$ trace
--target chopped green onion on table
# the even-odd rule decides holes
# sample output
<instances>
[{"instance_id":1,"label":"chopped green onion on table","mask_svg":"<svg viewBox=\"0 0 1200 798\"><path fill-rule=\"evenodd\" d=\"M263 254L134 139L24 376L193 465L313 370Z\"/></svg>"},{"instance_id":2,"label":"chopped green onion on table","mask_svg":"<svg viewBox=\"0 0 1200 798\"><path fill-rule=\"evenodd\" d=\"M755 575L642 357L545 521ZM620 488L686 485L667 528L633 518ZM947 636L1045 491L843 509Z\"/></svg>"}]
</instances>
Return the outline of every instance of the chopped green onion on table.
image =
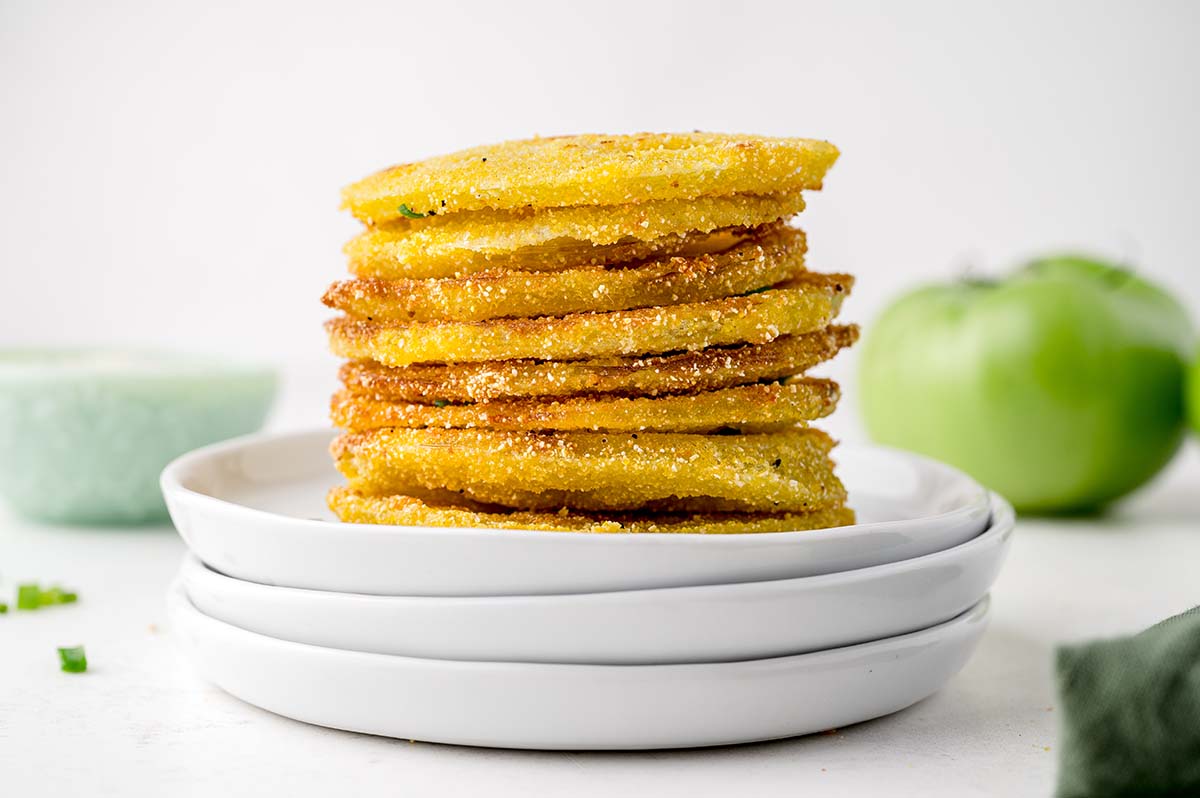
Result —
<instances>
[{"instance_id":1,"label":"chopped green onion on table","mask_svg":"<svg viewBox=\"0 0 1200 798\"><path fill-rule=\"evenodd\" d=\"M79 673L86 672L87 668L87 660L85 650L83 646L77 646L73 647L61 647L57 649L59 654L62 671L69 673Z\"/></svg>"}]
</instances>

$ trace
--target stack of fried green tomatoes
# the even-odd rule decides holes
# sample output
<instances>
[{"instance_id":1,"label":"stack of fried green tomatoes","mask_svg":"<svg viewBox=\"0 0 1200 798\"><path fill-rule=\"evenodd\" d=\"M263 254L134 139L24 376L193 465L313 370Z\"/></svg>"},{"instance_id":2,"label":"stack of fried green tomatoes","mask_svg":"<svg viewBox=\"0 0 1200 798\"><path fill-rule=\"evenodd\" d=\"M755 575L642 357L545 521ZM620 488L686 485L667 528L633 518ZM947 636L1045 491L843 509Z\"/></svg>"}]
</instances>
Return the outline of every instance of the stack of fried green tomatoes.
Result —
<instances>
[{"instance_id":1,"label":"stack of fried green tomatoes","mask_svg":"<svg viewBox=\"0 0 1200 798\"><path fill-rule=\"evenodd\" d=\"M807 270L805 234L788 222L804 208L803 192L818 189L839 152L823 140L695 133L541 138L476 148L386 169L345 188L344 204L366 227L346 248L352 278L331 285L323 301L343 314L327 323L331 349L346 360L332 405L333 422L345 431L333 444L334 459L348 483L330 492L329 505L344 522L614 532L755 532L825 528L854 522L830 455L835 441L810 423L833 412L840 396L836 383L806 373L856 340L857 328L835 322L853 278Z\"/></svg>"}]
</instances>

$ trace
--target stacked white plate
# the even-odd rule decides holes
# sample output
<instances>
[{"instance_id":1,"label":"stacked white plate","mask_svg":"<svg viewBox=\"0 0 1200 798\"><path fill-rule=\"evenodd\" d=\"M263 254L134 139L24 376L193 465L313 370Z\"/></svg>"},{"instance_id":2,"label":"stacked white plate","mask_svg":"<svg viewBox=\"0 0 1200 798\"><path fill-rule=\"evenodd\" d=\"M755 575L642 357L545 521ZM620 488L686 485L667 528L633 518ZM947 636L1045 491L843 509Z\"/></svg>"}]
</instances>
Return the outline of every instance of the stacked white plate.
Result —
<instances>
[{"instance_id":1,"label":"stacked white plate","mask_svg":"<svg viewBox=\"0 0 1200 798\"><path fill-rule=\"evenodd\" d=\"M408 739L499 747L562 749L637 749L719 745L816 732L896 712L934 693L966 663L987 623L988 593L1006 554L1014 523L1011 507L955 469L911 454L874 447L839 446L837 460L860 523L839 529L745 535L613 535L339 524L324 507L324 494L339 480L328 455L331 430L249 437L197 450L168 466L161 483L176 526L191 550L169 598L174 632L203 676L232 694L275 713L325 726Z\"/></svg>"}]
</instances>

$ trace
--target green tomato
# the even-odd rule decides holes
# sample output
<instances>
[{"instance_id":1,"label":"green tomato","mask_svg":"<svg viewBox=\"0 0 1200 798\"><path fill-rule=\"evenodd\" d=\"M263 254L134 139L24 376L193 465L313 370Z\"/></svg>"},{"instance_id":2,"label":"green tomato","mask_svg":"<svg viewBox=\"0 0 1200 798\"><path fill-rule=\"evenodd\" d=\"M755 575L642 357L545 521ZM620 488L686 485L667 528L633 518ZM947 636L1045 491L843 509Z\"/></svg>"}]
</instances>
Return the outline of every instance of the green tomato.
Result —
<instances>
[{"instance_id":1,"label":"green tomato","mask_svg":"<svg viewBox=\"0 0 1200 798\"><path fill-rule=\"evenodd\" d=\"M961 468L1026 512L1074 512L1095 509L1143 485L1171 459L1182 439L1185 426L1183 383L1195 341L1186 311L1164 291L1122 269L1079 257L1059 257L1034 262L1002 282L969 281L923 288L897 300L867 332L862 351L859 396L868 431L878 442L920 452Z\"/></svg>"},{"instance_id":2,"label":"green tomato","mask_svg":"<svg viewBox=\"0 0 1200 798\"><path fill-rule=\"evenodd\" d=\"M1200 353L1198 353L1190 368L1187 391L1187 406L1192 429L1195 433L1200 434Z\"/></svg>"}]
</instances>

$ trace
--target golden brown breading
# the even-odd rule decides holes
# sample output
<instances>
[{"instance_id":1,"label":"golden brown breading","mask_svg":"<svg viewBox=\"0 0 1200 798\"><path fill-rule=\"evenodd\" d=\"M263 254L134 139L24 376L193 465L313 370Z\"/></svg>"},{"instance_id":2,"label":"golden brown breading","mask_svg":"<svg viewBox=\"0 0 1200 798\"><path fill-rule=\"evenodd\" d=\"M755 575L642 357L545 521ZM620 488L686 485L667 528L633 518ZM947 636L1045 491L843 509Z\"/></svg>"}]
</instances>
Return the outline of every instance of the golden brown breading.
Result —
<instances>
[{"instance_id":1,"label":"golden brown breading","mask_svg":"<svg viewBox=\"0 0 1200 798\"><path fill-rule=\"evenodd\" d=\"M382 400L344 390L334 395L330 414L335 425L353 432L388 427L560 431L583 430L620 432L652 431L706 433L732 429L744 432L767 432L790 428L830 414L839 399L838 385L830 380L798 378L785 383L752 384L689 395L670 395L658 397L624 397L609 395L581 395L552 399L518 399L466 404L424 404Z\"/></svg>"},{"instance_id":2,"label":"golden brown breading","mask_svg":"<svg viewBox=\"0 0 1200 798\"><path fill-rule=\"evenodd\" d=\"M414 280L350 280L334 283L322 298L325 304L353 316L380 321L482 321L499 318L523 318L589 312L603 312L704 301L745 294L795 278L804 271L804 233L792 228L776 228L760 237L747 240L724 252L689 257L666 258L617 267L582 267L554 273L542 272L492 271L456 278Z\"/></svg>"},{"instance_id":3,"label":"golden brown breading","mask_svg":"<svg viewBox=\"0 0 1200 798\"><path fill-rule=\"evenodd\" d=\"M616 205L653 200L690 199L738 194L762 194L819 189L825 174L839 154L829 142L806 139L701 133L663 134L642 133L631 135L586 135L539 138L481 146L383 170L343 189L343 205L362 221L373 224L416 214L445 214L484 209L538 208L592 205Z\"/></svg>"},{"instance_id":4,"label":"golden brown breading","mask_svg":"<svg viewBox=\"0 0 1200 798\"><path fill-rule=\"evenodd\" d=\"M689 257L722 251L769 229L771 224L755 227L730 227L706 233L669 234L645 241L631 238L619 243L600 245L568 239L559 239L545 245L530 246L501 255L485 255L459 249L438 258L436 249L428 250L428 257L410 259L402 262L392 260L390 243L378 241L371 230L348 243L344 251L350 257L350 274L365 279L431 279L460 277L487 271L508 270L532 272L553 272L588 266L607 266L672 256Z\"/></svg>"},{"instance_id":5,"label":"golden brown breading","mask_svg":"<svg viewBox=\"0 0 1200 798\"><path fill-rule=\"evenodd\" d=\"M374 360L392 367L418 363L473 362L516 359L565 360L689 350L742 343L763 343L785 335L812 332L826 327L834 318L853 282L849 276L805 273L792 281L753 295L662 307L528 319L496 319L484 322L440 322L386 323L342 317L326 323L332 352L345 358Z\"/></svg>"},{"instance_id":6,"label":"golden brown breading","mask_svg":"<svg viewBox=\"0 0 1200 798\"><path fill-rule=\"evenodd\" d=\"M419 495L422 490L455 491L474 501L528 510L555 510L565 506L585 510L636 510L661 500L690 511L689 498L736 512L806 512L841 505L846 492L834 474L829 452L834 443L825 432L811 428L752 435L698 435L673 433L511 432L488 430L386 428L363 433L346 433L335 440L331 448L337 467L349 481L349 487L367 495Z\"/></svg>"},{"instance_id":7,"label":"golden brown breading","mask_svg":"<svg viewBox=\"0 0 1200 798\"><path fill-rule=\"evenodd\" d=\"M722 250L755 230L774 226L805 207L799 191L781 195L713 197L696 200L656 200L617 206L586 206L535 210L529 207L509 211L483 210L414 220L400 219L367 230L345 245L351 272L360 277L416 279L459 276L487 270L558 271L579 266L616 264L653 257L686 256Z\"/></svg>"},{"instance_id":8,"label":"golden brown breading","mask_svg":"<svg viewBox=\"0 0 1200 798\"><path fill-rule=\"evenodd\" d=\"M389 367L367 360L348 361L341 368L339 378L352 391L384 400L415 402L442 401L460 403L524 397L559 397L580 394L602 394L659 396L713 390L767 380L776 380L807 370L827 360L858 339L858 326L833 325L809 334L780 337L768 343L704 349L699 351L644 357L603 358L575 361L548 361L518 360L455 364L416 364L405 367Z\"/></svg>"},{"instance_id":9,"label":"golden brown breading","mask_svg":"<svg viewBox=\"0 0 1200 798\"><path fill-rule=\"evenodd\" d=\"M572 511L544 512L506 511L499 508L481 509L479 505L464 501L448 504L433 504L411 496L367 496L344 487L332 489L328 496L328 505L343 522L353 523L420 526L601 533L621 533L728 534L803 531L850 525L854 523L854 511L842 506L805 513L755 514L651 514L647 513L605 514Z\"/></svg>"}]
</instances>

